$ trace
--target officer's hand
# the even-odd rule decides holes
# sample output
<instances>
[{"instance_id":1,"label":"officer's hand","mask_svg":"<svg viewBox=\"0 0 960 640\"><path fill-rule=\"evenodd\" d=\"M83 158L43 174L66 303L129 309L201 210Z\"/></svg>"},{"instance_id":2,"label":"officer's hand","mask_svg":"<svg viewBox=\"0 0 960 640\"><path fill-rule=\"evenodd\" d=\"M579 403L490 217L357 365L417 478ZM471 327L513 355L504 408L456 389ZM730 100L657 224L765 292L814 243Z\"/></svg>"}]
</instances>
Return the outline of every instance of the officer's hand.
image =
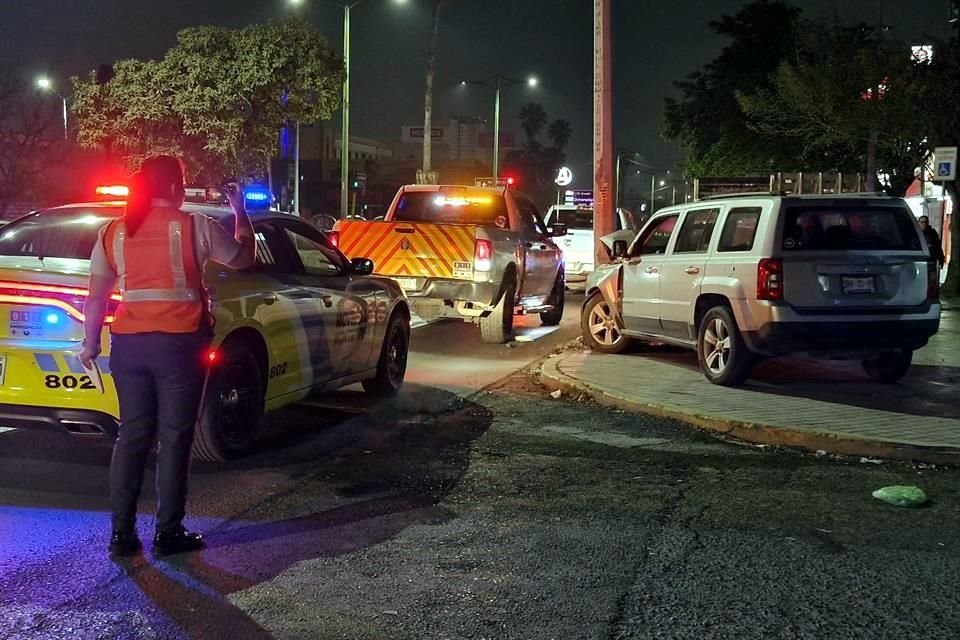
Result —
<instances>
[{"instance_id":1,"label":"officer's hand","mask_svg":"<svg viewBox=\"0 0 960 640\"><path fill-rule=\"evenodd\" d=\"M100 345L93 346L85 345L79 355L80 362L88 369L92 367L92 364L100 354Z\"/></svg>"},{"instance_id":2,"label":"officer's hand","mask_svg":"<svg viewBox=\"0 0 960 640\"><path fill-rule=\"evenodd\" d=\"M232 182L227 185L228 187L226 194L229 202L232 208L235 212L242 212L245 210L244 206L244 196L243 191L239 184L235 182Z\"/></svg>"}]
</instances>

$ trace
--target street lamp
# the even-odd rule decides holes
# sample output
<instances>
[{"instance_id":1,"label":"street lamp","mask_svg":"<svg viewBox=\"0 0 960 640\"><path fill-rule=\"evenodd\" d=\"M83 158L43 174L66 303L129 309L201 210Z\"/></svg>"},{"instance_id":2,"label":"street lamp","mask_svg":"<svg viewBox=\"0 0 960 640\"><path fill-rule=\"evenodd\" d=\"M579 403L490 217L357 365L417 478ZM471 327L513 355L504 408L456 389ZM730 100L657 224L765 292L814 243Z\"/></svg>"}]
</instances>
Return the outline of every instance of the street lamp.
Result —
<instances>
[{"instance_id":1,"label":"street lamp","mask_svg":"<svg viewBox=\"0 0 960 640\"><path fill-rule=\"evenodd\" d=\"M366 0L355 0L351 2L337 2L344 9L343 36L344 78L342 93L341 166L341 206L340 215L341 219L346 219L348 212L349 174L349 108L350 86L350 10ZM296 171L295 194L296 208L299 213L299 186L300 182L299 159L300 140L299 123L297 123L296 138L295 165ZM295 8L299 7L304 4L305 0L288 0L289 4ZM393 0L394 4L402 5L406 4L408 0Z\"/></svg>"},{"instance_id":2,"label":"street lamp","mask_svg":"<svg viewBox=\"0 0 960 640\"><path fill-rule=\"evenodd\" d=\"M485 80L481 80L461 81L460 86L477 85L495 88L494 121L493 144L493 178L499 178L499 154L500 132L500 101L501 89L504 84L510 85L519 84L524 84L524 81L504 76L499 73ZM529 88L538 86L539 81L535 76L531 76L525 82Z\"/></svg>"},{"instance_id":3,"label":"street lamp","mask_svg":"<svg viewBox=\"0 0 960 640\"><path fill-rule=\"evenodd\" d=\"M68 140L67 101L65 97L55 90L52 80L46 76L39 76L36 81L36 86L41 90L45 92L51 92L62 100L62 115L63 121L64 141Z\"/></svg>"}]
</instances>

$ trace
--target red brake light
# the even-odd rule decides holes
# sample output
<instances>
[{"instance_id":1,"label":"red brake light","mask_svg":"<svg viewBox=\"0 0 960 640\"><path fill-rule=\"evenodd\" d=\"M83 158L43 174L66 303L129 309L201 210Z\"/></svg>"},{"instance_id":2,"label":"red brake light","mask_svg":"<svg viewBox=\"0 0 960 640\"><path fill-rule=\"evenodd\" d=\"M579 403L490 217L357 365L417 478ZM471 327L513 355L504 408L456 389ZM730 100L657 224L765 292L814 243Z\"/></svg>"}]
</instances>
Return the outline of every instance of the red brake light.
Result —
<instances>
[{"instance_id":1,"label":"red brake light","mask_svg":"<svg viewBox=\"0 0 960 640\"><path fill-rule=\"evenodd\" d=\"M213 366L219 361L220 357L220 353L215 349L212 348L207 351L206 360L209 366Z\"/></svg>"},{"instance_id":2,"label":"red brake light","mask_svg":"<svg viewBox=\"0 0 960 640\"><path fill-rule=\"evenodd\" d=\"M490 271L492 267L493 246L491 241L487 239L477 239L475 243L475 247L474 270L483 272Z\"/></svg>"},{"instance_id":3,"label":"red brake light","mask_svg":"<svg viewBox=\"0 0 960 640\"><path fill-rule=\"evenodd\" d=\"M326 232L327 238L334 247L339 249L340 243L340 231L333 230Z\"/></svg>"},{"instance_id":4,"label":"red brake light","mask_svg":"<svg viewBox=\"0 0 960 640\"><path fill-rule=\"evenodd\" d=\"M124 185L106 185L102 186L98 186L95 191L98 196L105 196L125 198L129 196L129 188Z\"/></svg>"},{"instance_id":5,"label":"red brake light","mask_svg":"<svg viewBox=\"0 0 960 640\"><path fill-rule=\"evenodd\" d=\"M775 301L783 299L783 268L782 261L778 259L772 259L766 258L759 261L757 275L757 299Z\"/></svg>"},{"instance_id":6,"label":"red brake light","mask_svg":"<svg viewBox=\"0 0 960 640\"><path fill-rule=\"evenodd\" d=\"M936 260L932 260L928 262L928 276L927 299L930 301L939 301L940 295L940 275L939 266Z\"/></svg>"},{"instance_id":7,"label":"red brake light","mask_svg":"<svg viewBox=\"0 0 960 640\"><path fill-rule=\"evenodd\" d=\"M18 304L56 307L82 323L85 319L83 309L86 298L89 294L88 289L84 288L16 282L0 282L0 302ZM116 292L111 295L107 308L106 323L111 323L121 300L120 292Z\"/></svg>"}]
</instances>

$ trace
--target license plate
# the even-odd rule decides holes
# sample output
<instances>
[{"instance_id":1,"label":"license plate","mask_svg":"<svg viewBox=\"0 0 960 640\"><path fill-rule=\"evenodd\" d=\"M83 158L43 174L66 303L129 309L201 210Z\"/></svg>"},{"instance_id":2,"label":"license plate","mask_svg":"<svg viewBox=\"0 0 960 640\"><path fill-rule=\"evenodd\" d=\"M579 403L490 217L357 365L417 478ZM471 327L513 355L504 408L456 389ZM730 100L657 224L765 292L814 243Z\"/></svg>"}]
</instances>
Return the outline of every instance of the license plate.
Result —
<instances>
[{"instance_id":1,"label":"license plate","mask_svg":"<svg viewBox=\"0 0 960 640\"><path fill-rule=\"evenodd\" d=\"M875 278L873 276L867 277L850 277L844 276L842 279L842 289L844 294L872 294L876 292Z\"/></svg>"},{"instance_id":2,"label":"license plate","mask_svg":"<svg viewBox=\"0 0 960 640\"><path fill-rule=\"evenodd\" d=\"M396 278L397 282L401 288L408 291L417 289L417 280L414 278Z\"/></svg>"},{"instance_id":3,"label":"license plate","mask_svg":"<svg viewBox=\"0 0 960 640\"><path fill-rule=\"evenodd\" d=\"M6 365L6 356L0 356L0 387L4 384L5 379Z\"/></svg>"}]
</instances>

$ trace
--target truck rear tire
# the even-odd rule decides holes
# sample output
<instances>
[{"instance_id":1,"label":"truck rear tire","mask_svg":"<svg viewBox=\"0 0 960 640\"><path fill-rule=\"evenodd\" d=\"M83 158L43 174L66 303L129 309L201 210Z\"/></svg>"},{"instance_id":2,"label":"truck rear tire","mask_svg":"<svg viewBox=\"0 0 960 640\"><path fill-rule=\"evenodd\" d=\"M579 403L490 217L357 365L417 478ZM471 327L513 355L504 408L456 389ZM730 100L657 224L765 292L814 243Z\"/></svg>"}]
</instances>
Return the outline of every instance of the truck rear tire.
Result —
<instances>
[{"instance_id":1,"label":"truck rear tire","mask_svg":"<svg viewBox=\"0 0 960 640\"><path fill-rule=\"evenodd\" d=\"M516 286L512 280L503 289L503 293L495 308L485 317L480 317L481 336L484 343L501 344L511 341L513 335L513 317L516 294Z\"/></svg>"},{"instance_id":2,"label":"truck rear tire","mask_svg":"<svg viewBox=\"0 0 960 640\"><path fill-rule=\"evenodd\" d=\"M549 311L544 312L540 314L541 322L543 326L556 326L560 324L564 312L565 296L565 280L563 272L561 270L557 276L548 303L554 308Z\"/></svg>"}]
</instances>

